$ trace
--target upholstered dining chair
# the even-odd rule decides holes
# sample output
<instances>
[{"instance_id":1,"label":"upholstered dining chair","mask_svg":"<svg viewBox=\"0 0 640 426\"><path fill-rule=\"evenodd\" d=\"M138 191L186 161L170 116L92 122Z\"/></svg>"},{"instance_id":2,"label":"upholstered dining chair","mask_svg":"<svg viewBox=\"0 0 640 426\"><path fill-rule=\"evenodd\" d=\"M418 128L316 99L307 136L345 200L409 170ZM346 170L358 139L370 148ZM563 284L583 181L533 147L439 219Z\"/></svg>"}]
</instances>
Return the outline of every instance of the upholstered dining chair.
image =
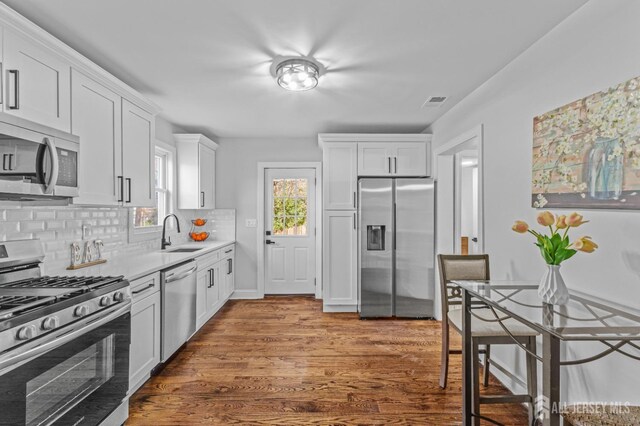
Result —
<instances>
[{"instance_id":1,"label":"upholstered dining chair","mask_svg":"<svg viewBox=\"0 0 640 426\"><path fill-rule=\"evenodd\" d=\"M490 279L489 256L485 254L477 255L446 255L438 254L438 260L440 277L442 314L442 344L440 386L446 389L450 354L461 354L461 350L450 350L450 327L460 334L462 322L461 295L460 290L450 284L453 280L473 280L484 281ZM489 381L490 355L491 345L516 344L496 319L493 313L487 309L474 309L473 314L483 319L471 317L472 343L474 364L472 368L473 376L473 404L476 424L479 424L480 403L528 402L531 420L535 415L535 400L537 393L537 360L530 354L526 354L527 378L527 394L505 397L479 395L479 354L484 353L483 385L487 386ZM501 318L502 323L520 344L533 353L536 353L536 332L517 321L510 319Z\"/></svg>"}]
</instances>

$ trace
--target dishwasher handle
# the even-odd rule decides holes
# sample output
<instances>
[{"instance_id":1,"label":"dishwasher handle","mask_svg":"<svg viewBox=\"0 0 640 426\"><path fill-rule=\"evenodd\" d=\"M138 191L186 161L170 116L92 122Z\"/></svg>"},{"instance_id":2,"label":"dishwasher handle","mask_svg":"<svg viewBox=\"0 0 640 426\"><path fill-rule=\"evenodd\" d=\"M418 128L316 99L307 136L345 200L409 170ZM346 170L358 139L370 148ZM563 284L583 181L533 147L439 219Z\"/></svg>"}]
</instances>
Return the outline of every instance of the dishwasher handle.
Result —
<instances>
[{"instance_id":1,"label":"dishwasher handle","mask_svg":"<svg viewBox=\"0 0 640 426\"><path fill-rule=\"evenodd\" d=\"M176 275L177 274L170 274L166 276L165 282L168 283L174 282L183 279L197 271L197 264L190 269L186 271L180 273Z\"/></svg>"}]
</instances>

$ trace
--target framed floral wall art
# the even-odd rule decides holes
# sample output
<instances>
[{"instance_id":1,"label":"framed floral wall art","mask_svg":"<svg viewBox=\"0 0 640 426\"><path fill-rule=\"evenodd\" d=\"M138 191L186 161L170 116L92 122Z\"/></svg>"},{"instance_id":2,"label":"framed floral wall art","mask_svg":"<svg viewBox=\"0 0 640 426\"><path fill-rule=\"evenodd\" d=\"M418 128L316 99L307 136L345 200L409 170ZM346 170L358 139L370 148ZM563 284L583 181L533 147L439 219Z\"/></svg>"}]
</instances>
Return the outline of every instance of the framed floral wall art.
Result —
<instances>
[{"instance_id":1,"label":"framed floral wall art","mask_svg":"<svg viewBox=\"0 0 640 426\"><path fill-rule=\"evenodd\" d=\"M533 137L532 206L538 208L562 207L627 209L640 209L640 76L604 91L599 92L534 118Z\"/></svg>"}]
</instances>

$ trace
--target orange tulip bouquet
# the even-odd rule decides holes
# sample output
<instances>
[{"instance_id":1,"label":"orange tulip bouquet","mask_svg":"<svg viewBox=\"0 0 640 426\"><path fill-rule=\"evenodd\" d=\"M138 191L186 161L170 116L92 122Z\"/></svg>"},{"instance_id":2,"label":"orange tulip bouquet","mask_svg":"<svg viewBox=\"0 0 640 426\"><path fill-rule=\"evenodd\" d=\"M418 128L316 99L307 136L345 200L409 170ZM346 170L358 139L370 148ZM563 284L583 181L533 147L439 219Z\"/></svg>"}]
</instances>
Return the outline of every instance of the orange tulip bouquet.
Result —
<instances>
[{"instance_id":1,"label":"orange tulip bouquet","mask_svg":"<svg viewBox=\"0 0 640 426\"><path fill-rule=\"evenodd\" d=\"M540 212L537 218L538 224L549 229L550 235L530 229L528 224L523 221L516 221L512 228L515 232L532 234L536 239L535 244L539 249L543 258L549 267L541 282L538 293L545 303L564 305L569 301L569 294L559 270L562 262L571 258L579 251L587 253L593 253L599 246L588 236L583 236L570 243L569 234L570 228L576 228L587 222L579 213L573 213L567 216L563 215L555 215L548 211Z\"/></svg>"}]
</instances>

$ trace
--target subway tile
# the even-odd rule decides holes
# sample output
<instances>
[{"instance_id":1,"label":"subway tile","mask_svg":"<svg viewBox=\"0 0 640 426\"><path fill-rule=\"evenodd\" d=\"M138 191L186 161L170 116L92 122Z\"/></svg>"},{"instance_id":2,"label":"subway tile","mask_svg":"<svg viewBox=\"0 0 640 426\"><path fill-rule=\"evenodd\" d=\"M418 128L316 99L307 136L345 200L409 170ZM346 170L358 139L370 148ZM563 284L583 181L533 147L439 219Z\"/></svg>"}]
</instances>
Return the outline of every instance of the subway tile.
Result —
<instances>
[{"instance_id":1,"label":"subway tile","mask_svg":"<svg viewBox=\"0 0 640 426\"><path fill-rule=\"evenodd\" d=\"M24 221L20 222L19 227L20 232L31 232L44 231L45 227L45 225L43 221Z\"/></svg>"},{"instance_id":2,"label":"subway tile","mask_svg":"<svg viewBox=\"0 0 640 426\"><path fill-rule=\"evenodd\" d=\"M55 211L51 210L35 210L34 213L34 219L37 220L53 220L55 217Z\"/></svg>"},{"instance_id":3,"label":"subway tile","mask_svg":"<svg viewBox=\"0 0 640 426\"><path fill-rule=\"evenodd\" d=\"M15 210L6 210L5 220L11 221L15 220L19 221L24 220L33 220L33 210L27 209L17 209Z\"/></svg>"},{"instance_id":4,"label":"subway tile","mask_svg":"<svg viewBox=\"0 0 640 426\"><path fill-rule=\"evenodd\" d=\"M69 220L74 218L75 211L74 209L70 209L66 210L61 209L56 211L56 218L60 220Z\"/></svg>"},{"instance_id":5,"label":"subway tile","mask_svg":"<svg viewBox=\"0 0 640 426\"><path fill-rule=\"evenodd\" d=\"M65 222L61 220L48 220L45 222L45 226L47 230L55 230L62 229L64 228Z\"/></svg>"}]
</instances>

